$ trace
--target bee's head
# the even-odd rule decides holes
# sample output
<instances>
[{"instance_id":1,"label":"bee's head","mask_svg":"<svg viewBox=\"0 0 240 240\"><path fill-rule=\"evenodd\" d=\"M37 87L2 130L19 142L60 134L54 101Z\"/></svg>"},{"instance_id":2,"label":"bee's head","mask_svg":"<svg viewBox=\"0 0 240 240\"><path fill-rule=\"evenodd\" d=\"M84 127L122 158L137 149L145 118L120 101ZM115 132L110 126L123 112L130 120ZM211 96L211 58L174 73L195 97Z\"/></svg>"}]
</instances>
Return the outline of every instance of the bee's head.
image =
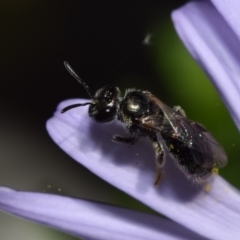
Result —
<instances>
[{"instance_id":1,"label":"bee's head","mask_svg":"<svg viewBox=\"0 0 240 240\"><path fill-rule=\"evenodd\" d=\"M117 114L117 113L119 106L119 96L120 92L118 88L117 87L109 86L104 86L104 87L100 89L96 92L94 96L93 101L89 108L89 116L93 118L96 122L105 123L103 122L108 122L113 120Z\"/></svg>"},{"instance_id":2,"label":"bee's head","mask_svg":"<svg viewBox=\"0 0 240 240\"><path fill-rule=\"evenodd\" d=\"M105 86L97 91L94 95L93 97L91 93L90 94L89 87L82 80L73 70L67 62L63 62L66 68L72 76L82 84L88 93L92 100L92 102L88 102L81 104L75 104L65 107L61 112L63 113L73 108L82 106L89 105L89 116L94 120L97 122L102 123L111 121L116 117L119 106L119 98L120 92L118 88L117 87L109 86Z\"/></svg>"}]
</instances>

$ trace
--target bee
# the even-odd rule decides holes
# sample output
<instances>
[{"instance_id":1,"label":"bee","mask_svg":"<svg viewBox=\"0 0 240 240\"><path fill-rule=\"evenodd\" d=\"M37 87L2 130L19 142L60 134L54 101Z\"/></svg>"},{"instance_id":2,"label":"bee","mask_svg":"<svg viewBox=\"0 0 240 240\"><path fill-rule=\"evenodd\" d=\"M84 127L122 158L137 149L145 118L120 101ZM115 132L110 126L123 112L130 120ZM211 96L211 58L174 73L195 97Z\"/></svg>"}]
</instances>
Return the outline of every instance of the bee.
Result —
<instances>
[{"instance_id":1,"label":"bee","mask_svg":"<svg viewBox=\"0 0 240 240\"><path fill-rule=\"evenodd\" d=\"M124 97L121 97L119 88L107 85L98 90L92 95L87 84L80 78L67 62L63 62L69 73L85 88L92 101L81 104L74 104L63 108L61 112L64 113L73 108L89 105L88 115L95 121L99 123L104 123L112 121L116 119L122 122L123 127L126 128L129 134L126 138L125 136L114 135L111 139L115 142L130 144L135 144L140 138L147 137L151 140L153 148L155 152L156 176L154 184L158 186L163 176L163 171L166 160L166 155L165 150L167 149L181 171L190 179L197 183L201 183L208 179L217 168L226 166L227 161L227 157L223 148L207 130L203 125L187 119L184 111L179 105L171 108L164 103L150 92L141 90L131 89L126 90ZM157 140L160 133L162 140Z\"/></svg>"}]
</instances>

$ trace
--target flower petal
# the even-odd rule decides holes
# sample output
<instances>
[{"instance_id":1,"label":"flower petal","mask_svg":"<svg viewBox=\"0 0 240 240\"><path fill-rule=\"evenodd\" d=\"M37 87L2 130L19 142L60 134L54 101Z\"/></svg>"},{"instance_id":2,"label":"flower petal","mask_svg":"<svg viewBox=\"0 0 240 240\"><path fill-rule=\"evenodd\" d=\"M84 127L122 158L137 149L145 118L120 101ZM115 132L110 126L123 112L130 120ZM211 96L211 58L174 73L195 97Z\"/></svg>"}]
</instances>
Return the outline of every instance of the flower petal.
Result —
<instances>
[{"instance_id":1,"label":"flower petal","mask_svg":"<svg viewBox=\"0 0 240 240\"><path fill-rule=\"evenodd\" d=\"M236 0L211 0L212 3L215 7L220 13L227 23L237 35L238 39L240 39L240 25L239 27L240 17L239 13L240 9L240 1Z\"/></svg>"},{"instance_id":2,"label":"flower petal","mask_svg":"<svg viewBox=\"0 0 240 240\"><path fill-rule=\"evenodd\" d=\"M211 190L195 186L191 182L186 180L182 173L177 169L171 161L167 161L165 169L165 176L159 188L153 186L154 178L155 168L153 151L151 145L146 139L141 140L135 145L121 145L111 142L111 138L113 134L123 132L122 127L119 123L115 121L109 124L98 124L89 119L86 107L76 108L64 114L60 113L61 109L69 105L77 103L85 102L85 100L79 100L75 99L62 102L55 113L54 117L47 121L47 128L50 135L57 144L74 159L86 167L91 171L111 184L124 191L147 205L153 209L192 230L210 239L238 239L240 236L240 229L238 225L240 221L240 197L239 192L219 176L214 176L208 186Z\"/></svg>"},{"instance_id":3,"label":"flower petal","mask_svg":"<svg viewBox=\"0 0 240 240\"><path fill-rule=\"evenodd\" d=\"M58 229L63 230L74 235L88 239L100 239L98 240L113 239L125 240L140 239L202 239L200 236L171 221L154 216L102 204L66 197L48 194L24 192L18 192L4 187L0 187L0 209L28 219L37 221Z\"/></svg>"},{"instance_id":4,"label":"flower petal","mask_svg":"<svg viewBox=\"0 0 240 240\"><path fill-rule=\"evenodd\" d=\"M240 44L239 40L240 32L240 18L239 14L240 4L238 0L225 1L217 0L212 0L213 4L209 1L202 1L190 2L183 7L173 12L172 17L176 29L180 37L192 55L202 66L210 76L213 82L220 93L234 120L240 131L240 110L239 106L240 98Z\"/></svg>"}]
</instances>

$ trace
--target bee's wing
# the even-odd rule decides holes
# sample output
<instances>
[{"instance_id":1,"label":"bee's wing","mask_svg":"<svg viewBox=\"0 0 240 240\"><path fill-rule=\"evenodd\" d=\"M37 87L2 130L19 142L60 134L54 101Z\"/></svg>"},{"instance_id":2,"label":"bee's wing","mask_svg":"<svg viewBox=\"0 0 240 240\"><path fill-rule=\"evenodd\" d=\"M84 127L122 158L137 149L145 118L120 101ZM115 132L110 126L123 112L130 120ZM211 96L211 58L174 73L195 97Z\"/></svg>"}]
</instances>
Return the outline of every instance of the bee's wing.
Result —
<instances>
[{"instance_id":1,"label":"bee's wing","mask_svg":"<svg viewBox=\"0 0 240 240\"><path fill-rule=\"evenodd\" d=\"M225 152L221 145L217 142L213 136L200 124L187 119L187 118L180 113L174 110L165 104L153 95L149 93L149 97L157 104L164 114L164 119L160 121L157 116L148 117L147 121L142 121L142 124L147 128L153 129L159 131L163 135L176 139L184 144L187 144L189 149L194 157L194 161L205 166L211 166L213 161L220 167L226 166L227 161L227 157Z\"/></svg>"},{"instance_id":2,"label":"bee's wing","mask_svg":"<svg viewBox=\"0 0 240 240\"><path fill-rule=\"evenodd\" d=\"M197 156L199 155L199 151L204 157L204 161L203 165L207 166L211 165L211 159L216 163L218 167L222 167L226 165L227 161L227 156L223 148L222 147L215 139L201 124L190 121L184 117L182 116L176 116L177 120L179 117L180 125L180 132L185 131L185 134L183 139L180 135L180 141L184 142L184 139L190 140L191 142L191 146L189 146L189 148L194 156L196 161L198 160Z\"/></svg>"}]
</instances>

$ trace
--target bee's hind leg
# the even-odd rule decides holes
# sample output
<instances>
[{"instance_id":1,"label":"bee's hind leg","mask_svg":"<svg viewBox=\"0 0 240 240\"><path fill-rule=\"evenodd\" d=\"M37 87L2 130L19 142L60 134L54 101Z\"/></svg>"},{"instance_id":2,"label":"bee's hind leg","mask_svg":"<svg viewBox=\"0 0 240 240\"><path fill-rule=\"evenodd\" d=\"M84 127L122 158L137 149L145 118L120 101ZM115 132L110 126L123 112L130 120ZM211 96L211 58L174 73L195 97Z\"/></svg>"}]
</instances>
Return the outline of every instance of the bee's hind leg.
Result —
<instances>
[{"instance_id":1,"label":"bee's hind leg","mask_svg":"<svg viewBox=\"0 0 240 240\"><path fill-rule=\"evenodd\" d=\"M153 134L149 136L152 142L152 145L155 151L155 161L157 169L156 176L154 184L156 186L158 186L163 177L163 168L165 164L165 158L164 149L162 145L158 140L156 134Z\"/></svg>"}]
</instances>

